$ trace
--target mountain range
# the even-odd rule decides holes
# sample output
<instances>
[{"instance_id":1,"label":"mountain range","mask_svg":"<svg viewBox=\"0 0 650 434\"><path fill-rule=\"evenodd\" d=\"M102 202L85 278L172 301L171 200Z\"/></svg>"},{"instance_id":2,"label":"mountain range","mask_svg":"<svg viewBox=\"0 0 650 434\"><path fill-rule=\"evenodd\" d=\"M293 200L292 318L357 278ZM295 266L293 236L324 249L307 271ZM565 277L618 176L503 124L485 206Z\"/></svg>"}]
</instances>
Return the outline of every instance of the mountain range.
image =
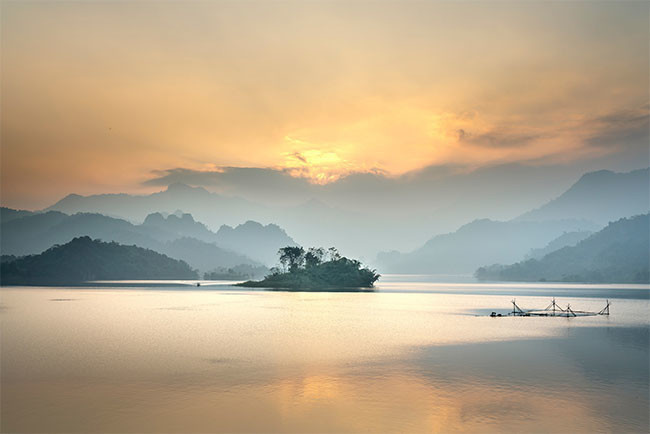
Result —
<instances>
[{"instance_id":1,"label":"mountain range","mask_svg":"<svg viewBox=\"0 0 650 434\"><path fill-rule=\"evenodd\" d=\"M375 263L382 272L397 273L472 273L476 268L489 263L511 263L521 260L527 255L535 255L535 249L543 249L556 240L551 246L559 248L570 243L568 238L555 240L566 232L590 232L598 230L609 221L650 211L650 173L647 168L626 173L616 173L609 171L601 171L585 174L563 194L540 207L508 221L495 221L487 219L476 220L451 233L435 236L427 241L419 248L407 253L393 251L380 253Z\"/></svg>"},{"instance_id":2,"label":"mountain range","mask_svg":"<svg viewBox=\"0 0 650 434\"><path fill-rule=\"evenodd\" d=\"M265 265L270 266L274 264L277 250L287 245L295 245L294 241L280 228L274 225L263 226L254 222L248 222L235 228L223 227L221 233L214 233L201 223L194 220L190 214L163 216L159 213L150 214L139 226L125 220L94 213L79 213L68 215L54 210L42 213L32 213L19 218L11 218L1 223L2 238L0 243L3 255L13 255L18 256L40 253L54 245L67 243L75 237L88 236L106 241L113 241L125 244L132 244L151 249L177 259L184 260L193 267L203 272L245 264L254 266ZM16 213L3 207L2 213L14 217Z\"/></svg>"},{"instance_id":3,"label":"mountain range","mask_svg":"<svg viewBox=\"0 0 650 434\"><path fill-rule=\"evenodd\" d=\"M246 197L230 196L179 183L184 177L168 178L173 181L162 191L147 195L107 194L86 196L68 195L47 209L66 213L91 212L117 217L139 225L151 213L171 214L181 209L216 233L223 224L233 226L249 220L279 225L291 234L296 243L305 246L337 246L343 253L368 261L387 248L402 251L412 251L422 246L427 238L452 232L478 218L500 221L520 220L530 221L580 219L602 226L611 220L643 212L648 206L650 176L648 168L626 173L606 171L591 172L562 188L570 178L565 171L523 165L502 165L470 172L434 167L394 179L372 173L351 175L332 184L314 185L288 175L260 169L255 171L231 168L218 176L235 177L250 188L226 191L231 194L246 194Z\"/></svg>"},{"instance_id":4,"label":"mountain range","mask_svg":"<svg viewBox=\"0 0 650 434\"><path fill-rule=\"evenodd\" d=\"M429 237L416 248L405 253L394 250L378 254L374 263L382 273L470 274L479 267L492 263L513 263L528 258L541 257L555 250L576 244L612 220L650 212L650 170L644 169L625 173L598 171L585 174L566 190L537 208L520 213L507 221L484 218L471 221L448 233L438 233L441 227L435 214L417 213L399 218L394 217L399 210L387 206L385 212L377 212L377 204L365 211L341 207L341 201L335 207L316 197L294 206L275 207L209 192L203 188L174 183L162 192L141 196L122 194L84 196L70 195L42 212L2 209L2 254L17 256L42 252L55 244L63 244L75 237L86 235L104 240L139 245L184 261L200 271L224 270L239 265L275 265L277 249L289 245L306 245L305 239L321 241L310 245L336 246L370 255L388 246L396 247L394 240L405 234ZM371 174L364 178L337 183L337 189L349 182L357 191L365 181L371 194L376 194ZM452 202L466 214L465 198L459 197L439 205L441 214ZM494 192L480 202L490 201L498 203L506 200ZM275 223L263 224L250 219L255 216L265 219L275 219ZM289 237L281 226L290 228L296 238ZM446 185L450 177L441 176L441 182ZM397 192L394 182L386 189ZM505 196L513 189L505 189L501 194ZM246 222L242 224L226 224L230 221ZM322 198L332 191L323 190ZM189 210L201 216L185 212L179 209Z\"/></svg>"},{"instance_id":5,"label":"mountain range","mask_svg":"<svg viewBox=\"0 0 650 434\"><path fill-rule=\"evenodd\" d=\"M479 268L475 275L482 280L533 281L611 282L624 283L650 283L650 216L646 214L618 220L611 223L600 231L579 242L574 246L567 246L547 254L540 259L531 259L510 265L495 265Z\"/></svg>"},{"instance_id":6,"label":"mountain range","mask_svg":"<svg viewBox=\"0 0 650 434\"><path fill-rule=\"evenodd\" d=\"M378 254L377 268L384 273L431 274L469 274L485 263L500 262L512 262L522 259L532 248L544 246L565 232L588 229L595 230L595 224L581 220L558 220L538 222L516 221L504 222L480 219L463 226L453 233L435 236L429 240L420 248L408 253L390 252Z\"/></svg>"}]
</instances>

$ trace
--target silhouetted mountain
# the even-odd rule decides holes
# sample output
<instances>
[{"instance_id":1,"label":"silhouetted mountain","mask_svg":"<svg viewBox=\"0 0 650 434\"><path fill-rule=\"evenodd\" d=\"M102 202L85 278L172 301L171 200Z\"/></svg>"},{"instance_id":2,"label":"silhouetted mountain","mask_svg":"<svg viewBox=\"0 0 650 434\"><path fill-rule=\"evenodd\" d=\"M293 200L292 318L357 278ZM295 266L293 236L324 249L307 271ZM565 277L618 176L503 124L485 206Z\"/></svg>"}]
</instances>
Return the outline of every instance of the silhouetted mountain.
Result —
<instances>
[{"instance_id":1,"label":"silhouetted mountain","mask_svg":"<svg viewBox=\"0 0 650 434\"><path fill-rule=\"evenodd\" d=\"M533 248L543 247L564 232L580 230L586 228L595 229L594 225L584 221L569 220L538 222L502 222L483 219L465 225L455 232L433 237L420 248L410 253L402 254L395 252L383 253L378 256L377 261L380 271L384 273L462 274L471 273L482 264L489 262L513 262L519 260Z\"/></svg>"},{"instance_id":2,"label":"silhouetted mountain","mask_svg":"<svg viewBox=\"0 0 650 434\"><path fill-rule=\"evenodd\" d=\"M533 259L506 266L500 265L479 268L476 272L477 278L484 280L529 281L569 281L573 282L642 283L650 283L650 221L649 214L620 219L572 247L566 247L548 254L539 260Z\"/></svg>"},{"instance_id":3,"label":"silhouetted mountain","mask_svg":"<svg viewBox=\"0 0 650 434\"><path fill-rule=\"evenodd\" d=\"M55 211L50 211L42 214L36 214L2 223L1 228L2 234L1 243L2 253L9 255L23 255L40 253L53 245L66 243L75 237L84 236L126 244L133 244L156 251L187 262L193 267L203 271L211 270L218 267L230 267L241 264L260 265L255 261L243 255L220 247L214 243L182 236L188 232L203 232L211 238L216 238L216 234L209 231L189 215L181 217L169 216L159 226L152 223L140 225L134 225L124 220L108 217L100 214L80 213L71 216ZM151 217L155 224L157 216Z\"/></svg>"},{"instance_id":4,"label":"silhouetted mountain","mask_svg":"<svg viewBox=\"0 0 650 434\"><path fill-rule=\"evenodd\" d=\"M0 207L0 222L5 222L30 215L34 214L33 212L25 210L17 210L5 207Z\"/></svg>"},{"instance_id":5,"label":"silhouetted mountain","mask_svg":"<svg viewBox=\"0 0 650 434\"><path fill-rule=\"evenodd\" d=\"M541 207L521 215L517 220L531 220L586 219L602 225L620 218L650 212L650 169L642 169L626 173L617 173L605 170L585 174L570 188L560 196Z\"/></svg>"},{"instance_id":6,"label":"silhouetted mountain","mask_svg":"<svg viewBox=\"0 0 650 434\"><path fill-rule=\"evenodd\" d=\"M592 235L593 231L575 231L571 232L566 232L561 235L547 244L545 247L533 249L526 255L526 259L539 259L547 254L568 246L573 246Z\"/></svg>"},{"instance_id":7,"label":"silhouetted mountain","mask_svg":"<svg viewBox=\"0 0 650 434\"><path fill-rule=\"evenodd\" d=\"M253 221L248 221L243 224L239 225L234 228L226 225L221 226L216 235L216 240L219 245L228 249L242 253L251 258L269 266L275 263L278 251L281 247L297 245L293 239L287 235L285 231L275 224L263 225Z\"/></svg>"},{"instance_id":8,"label":"silhouetted mountain","mask_svg":"<svg viewBox=\"0 0 650 434\"><path fill-rule=\"evenodd\" d=\"M134 246L127 246L112 242L106 243L86 237L78 237L64 245L57 245L38 255L32 255L1 264L0 282L4 285L9 284L38 285L61 284L73 284L96 280L159 279L196 279L198 274L187 263L173 259L154 251Z\"/></svg>"}]
</instances>

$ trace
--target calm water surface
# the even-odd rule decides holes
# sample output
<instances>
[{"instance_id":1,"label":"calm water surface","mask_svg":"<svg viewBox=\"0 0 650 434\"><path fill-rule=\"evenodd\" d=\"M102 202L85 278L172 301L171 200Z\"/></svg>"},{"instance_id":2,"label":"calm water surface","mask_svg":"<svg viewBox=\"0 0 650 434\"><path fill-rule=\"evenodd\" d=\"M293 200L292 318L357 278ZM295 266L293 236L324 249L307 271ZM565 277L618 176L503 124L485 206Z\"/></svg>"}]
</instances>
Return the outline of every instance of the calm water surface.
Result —
<instances>
[{"instance_id":1,"label":"calm water surface","mask_svg":"<svg viewBox=\"0 0 650 434\"><path fill-rule=\"evenodd\" d=\"M3 432L432 432L647 432L649 428L649 373L650 287L627 285L591 285L436 283L423 276L385 276L375 292L313 293L239 290L219 282L192 287L180 282L102 284L102 288L1 288L0 293L1 428ZM607 298L612 301L611 316L575 318L488 318L489 311L508 312L513 297L523 308L544 308L554 295L560 304L583 310L601 310Z\"/></svg>"}]
</instances>

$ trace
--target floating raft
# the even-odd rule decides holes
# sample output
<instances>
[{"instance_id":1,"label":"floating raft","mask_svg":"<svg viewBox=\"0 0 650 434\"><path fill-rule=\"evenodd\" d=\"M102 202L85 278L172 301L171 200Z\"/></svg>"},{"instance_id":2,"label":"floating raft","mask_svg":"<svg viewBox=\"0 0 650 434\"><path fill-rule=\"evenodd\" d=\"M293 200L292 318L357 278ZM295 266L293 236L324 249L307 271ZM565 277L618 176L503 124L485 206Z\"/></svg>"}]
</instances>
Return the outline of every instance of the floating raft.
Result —
<instances>
[{"instance_id":1,"label":"floating raft","mask_svg":"<svg viewBox=\"0 0 650 434\"><path fill-rule=\"evenodd\" d=\"M561 308L556 302L554 297L552 301L545 309L537 310L539 309L523 309L517 305L516 301L512 299L513 308L512 312L509 313L508 316L537 316L570 317L586 316L609 315L610 302L607 299L606 305L603 309L597 312L573 310L568 303L566 308ZM492 312L489 317L500 317L503 315Z\"/></svg>"}]
</instances>

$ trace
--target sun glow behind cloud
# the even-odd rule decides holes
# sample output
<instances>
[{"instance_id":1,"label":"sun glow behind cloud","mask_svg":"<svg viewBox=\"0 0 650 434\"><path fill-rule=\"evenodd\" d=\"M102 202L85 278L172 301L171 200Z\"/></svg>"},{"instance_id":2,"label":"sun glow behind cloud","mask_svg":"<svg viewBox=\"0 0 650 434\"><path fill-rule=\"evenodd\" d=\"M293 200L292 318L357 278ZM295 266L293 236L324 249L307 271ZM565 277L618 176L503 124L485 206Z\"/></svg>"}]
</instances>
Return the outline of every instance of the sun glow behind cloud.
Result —
<instances>
[{"instance_id":1,"label":"sun glow behind cloud","mask_svg":"<svg viewBox=\"0 0 650 434\"><path fill-rule=\"evenodd\" d=\"M309 179L312 183L325 184L336 180L343 176L352 172L356 169L351 163L341 158L335 149L321 150L315 145L286 135L285 139L293 147L298 150L285 154L286 158L283 164L280 168L293 176L305 178Z\"/></svg>"}]
</instances>

